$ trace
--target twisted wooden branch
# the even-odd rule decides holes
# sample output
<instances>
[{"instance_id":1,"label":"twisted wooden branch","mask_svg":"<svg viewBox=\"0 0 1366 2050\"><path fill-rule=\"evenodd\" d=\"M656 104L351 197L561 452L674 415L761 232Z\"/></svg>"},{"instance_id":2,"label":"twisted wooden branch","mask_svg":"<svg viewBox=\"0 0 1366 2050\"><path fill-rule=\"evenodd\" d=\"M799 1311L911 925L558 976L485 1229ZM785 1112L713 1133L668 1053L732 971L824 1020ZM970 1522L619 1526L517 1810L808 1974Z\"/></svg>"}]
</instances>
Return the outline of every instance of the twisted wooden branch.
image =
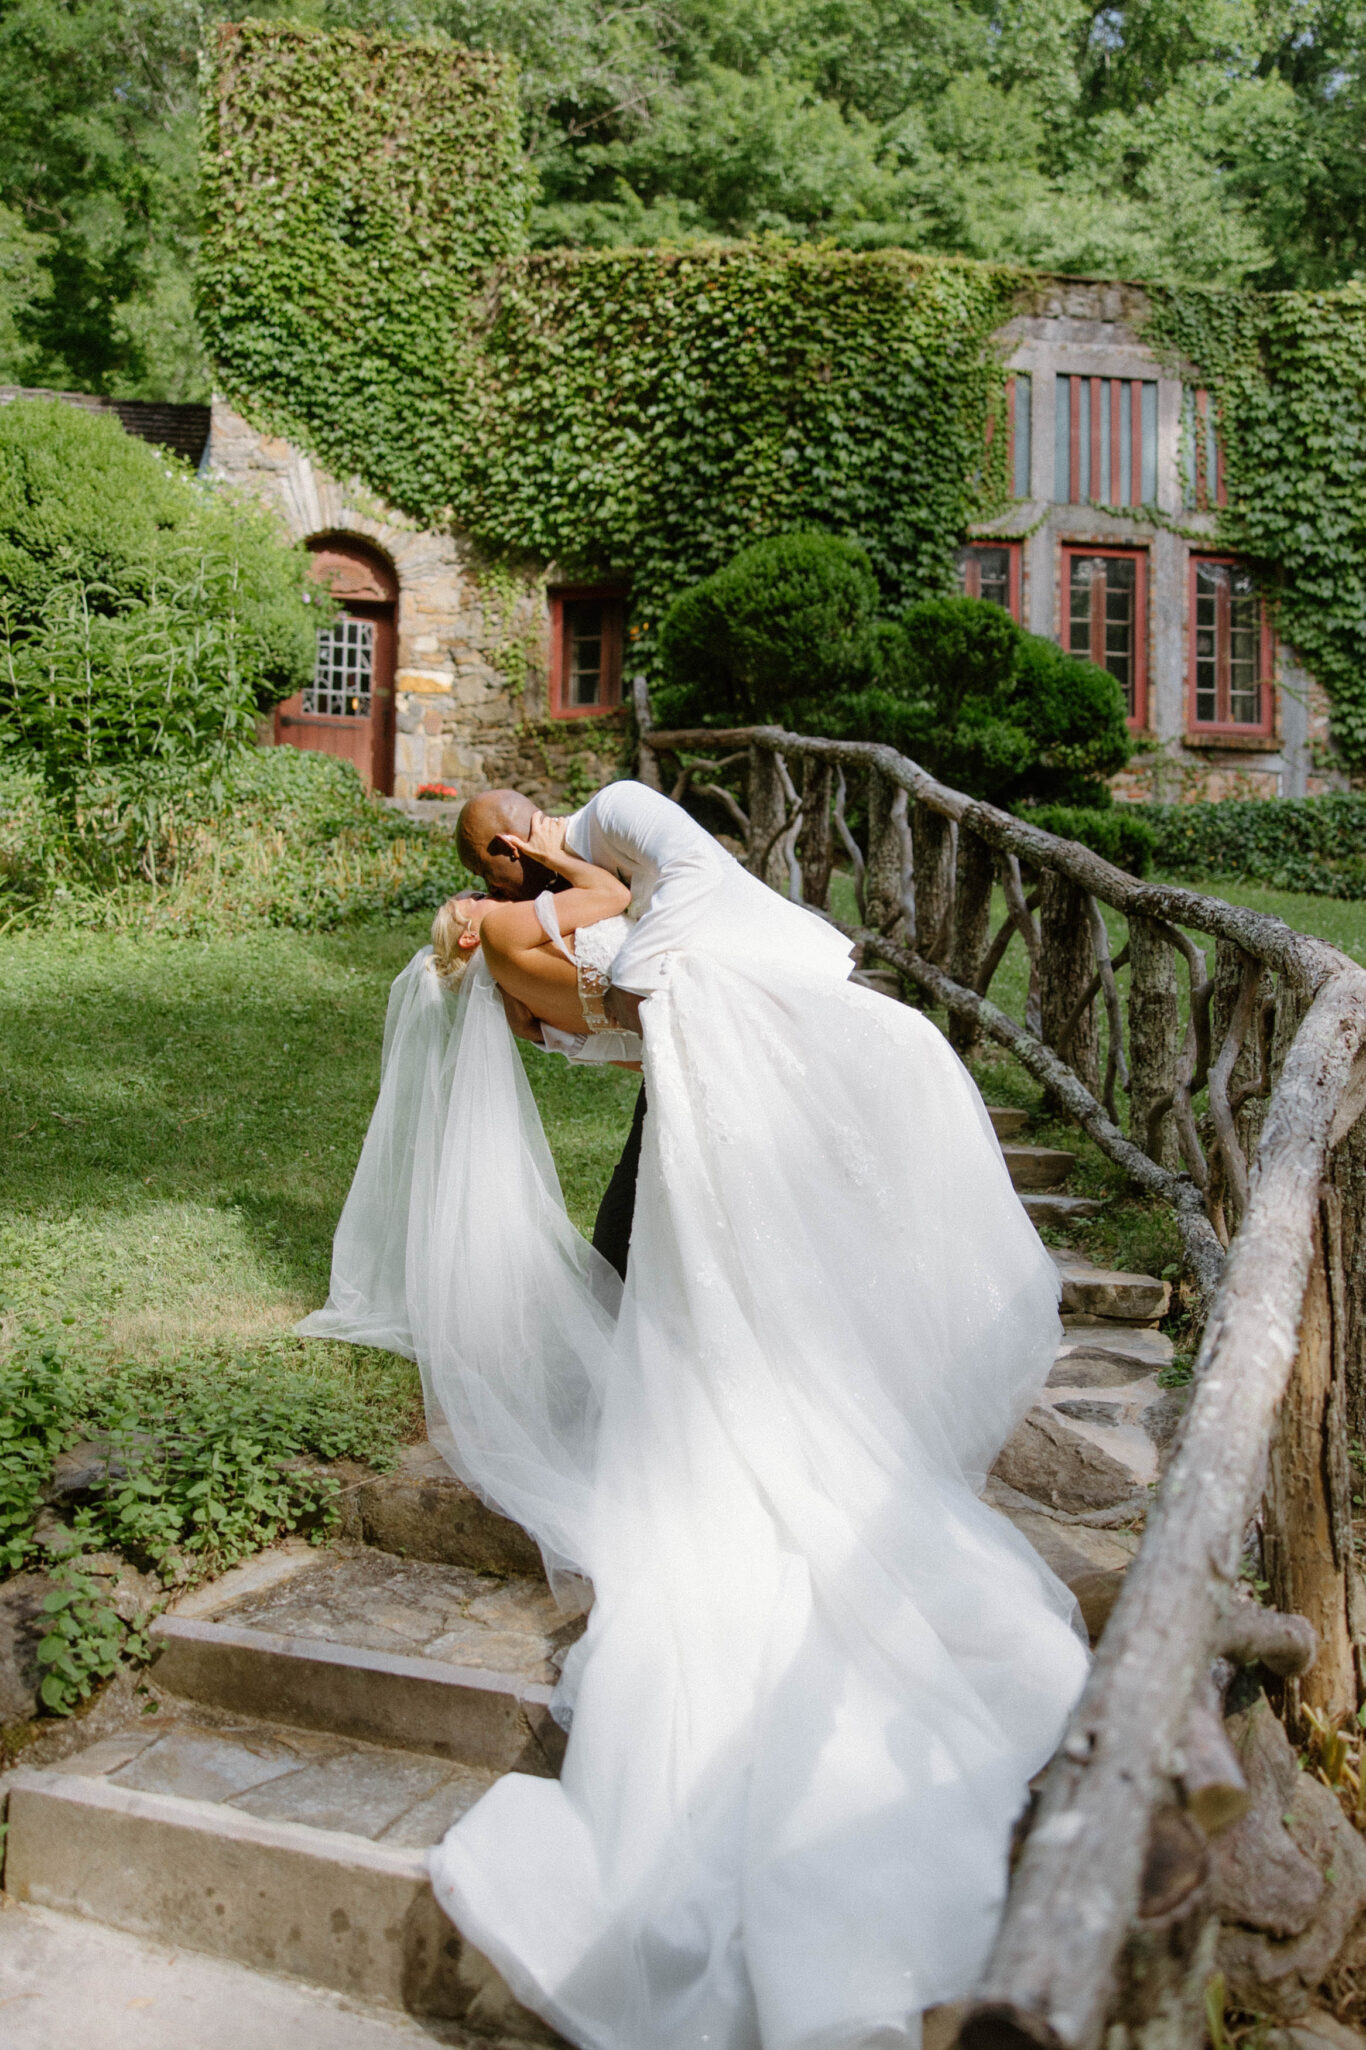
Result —
<instances>
[{"instance_id":1,"label":"twisted wooden branch","mask_svg":"<svg viewBox=\"0 0 1366 2050\"><path fill-rule=\"evenodd\" d=\"M854 879L854 891L857 908L861 919L866 917L864 857L848 825L845 813L847 791L843 765L838 768L833 809L833 818L843 846L850 860Z\"/></svg>"}]
</instances>

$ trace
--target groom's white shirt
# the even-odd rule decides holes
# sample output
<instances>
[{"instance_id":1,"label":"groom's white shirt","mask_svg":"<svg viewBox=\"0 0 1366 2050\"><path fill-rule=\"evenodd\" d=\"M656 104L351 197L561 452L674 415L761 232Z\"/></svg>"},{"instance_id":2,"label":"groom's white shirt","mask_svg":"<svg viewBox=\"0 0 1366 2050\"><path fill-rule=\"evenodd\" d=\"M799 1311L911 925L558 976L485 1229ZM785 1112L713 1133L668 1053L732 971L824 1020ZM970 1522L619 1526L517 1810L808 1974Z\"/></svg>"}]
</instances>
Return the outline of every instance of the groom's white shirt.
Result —
<instances>
[{"instance_id":1,"label":"groom's white shirt","mask_svg":"<svg viewBox=\"0 0 1366 2050\"><path fill-rule=\"evenodd\" d=\"M566 821L565 841L572 853L618 875L632 889L628 916L634 927L612 964L612 982L617 987L644 997L661 986L666 977L665 957L695 933L699 913L721 885L733 860L682 807L637 781L625 781L608 785Z\"/></svg>"}]
</instances>

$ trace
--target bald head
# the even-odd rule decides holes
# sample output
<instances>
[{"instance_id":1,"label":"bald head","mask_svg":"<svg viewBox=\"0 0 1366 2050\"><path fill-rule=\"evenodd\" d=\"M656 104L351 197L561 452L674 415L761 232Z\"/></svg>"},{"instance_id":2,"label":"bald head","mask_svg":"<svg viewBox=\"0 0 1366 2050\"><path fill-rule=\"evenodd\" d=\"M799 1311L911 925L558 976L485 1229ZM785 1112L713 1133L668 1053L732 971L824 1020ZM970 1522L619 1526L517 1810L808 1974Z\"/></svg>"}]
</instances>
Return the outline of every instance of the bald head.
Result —
<instances>
[{"instance_id":1,"label":"bald head","mask_svg":"<svg viewBox=\"0 0 1366 2050\"><path fill-rule=\"evenodd\" d=\"M529 833L535 808L529 798L513 789L497 789L472 796L462 808L457 826L457 846L464 865L483 877L494 897L518 901L537 896L554 878L540 864L521 856L504 836L510 832L524 838Z\"/></svg>"}]
</instances>

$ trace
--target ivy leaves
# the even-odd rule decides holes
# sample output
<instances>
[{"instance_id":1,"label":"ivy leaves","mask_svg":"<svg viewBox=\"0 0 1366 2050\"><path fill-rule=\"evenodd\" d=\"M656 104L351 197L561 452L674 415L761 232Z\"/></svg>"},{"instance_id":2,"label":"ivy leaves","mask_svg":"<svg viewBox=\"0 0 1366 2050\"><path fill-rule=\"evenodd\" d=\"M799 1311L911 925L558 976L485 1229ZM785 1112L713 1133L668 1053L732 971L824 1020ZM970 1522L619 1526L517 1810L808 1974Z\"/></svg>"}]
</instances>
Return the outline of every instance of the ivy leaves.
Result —
<instances>
[{"instance_id":1,"label":"ivy leaves","mask_svg":"<svg viewBox=\"0 0 1366 2050\"><path fill-rule=\"evenodd\" d=\"M1220 517L1220 541L1255 564L1275 609L1278 631L1324 686L1332 700L1334 740L1348 765L1366 765L1366 286L1353 284L1336 293L1259 294L1153 290L1152 338L1170 354L1192 365L1217 395L1229 504Z\"/></svg>"}]
</instances>

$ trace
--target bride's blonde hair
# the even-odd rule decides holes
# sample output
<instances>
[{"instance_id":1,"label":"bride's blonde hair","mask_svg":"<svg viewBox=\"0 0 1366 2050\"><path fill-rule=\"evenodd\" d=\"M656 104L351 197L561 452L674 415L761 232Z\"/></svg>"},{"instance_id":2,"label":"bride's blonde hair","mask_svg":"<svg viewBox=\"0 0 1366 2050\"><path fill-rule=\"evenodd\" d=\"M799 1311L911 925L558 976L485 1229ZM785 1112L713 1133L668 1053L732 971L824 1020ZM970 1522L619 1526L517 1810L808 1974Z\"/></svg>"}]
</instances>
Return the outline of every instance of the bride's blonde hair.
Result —
<instances>
[{"instance_id":1,"label":"bride's blonde hair","mask_svg":"<svg viewBox=\"0 0 1366 2050\"><path fill-rule=\"evenodd\" d=\"M442 904L435 915L431 930L433 953L433 969L444 986L452 990L457 990L478 949L474 948L460 948L459 939L474 928L460 897L451 897Z\"/></svg>"}]
</instances>

